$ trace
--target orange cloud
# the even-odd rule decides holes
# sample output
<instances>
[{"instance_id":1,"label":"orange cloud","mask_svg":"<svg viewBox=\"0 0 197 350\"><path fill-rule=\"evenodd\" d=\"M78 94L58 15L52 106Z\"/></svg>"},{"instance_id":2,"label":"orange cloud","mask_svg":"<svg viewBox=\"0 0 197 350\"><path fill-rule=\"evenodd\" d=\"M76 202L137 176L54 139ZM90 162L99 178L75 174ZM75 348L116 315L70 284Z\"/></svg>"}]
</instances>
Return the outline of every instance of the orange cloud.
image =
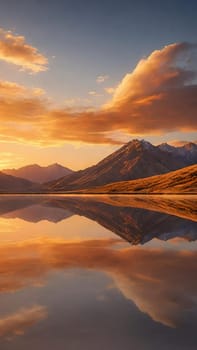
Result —
<instances>
[{"instance_id":1,"label":"orange cloud","mask_svg":"<svg viewBox=\"0 0 197 350\"><path fill-rule=\"evenodd\" d=\"M179 56L185 52L191 50L191 45L186 43L176 43L164 47L163 49L154 51L147 58L140 60L134 70L130 73L126 74L116 89L112 101L107 105L114 108L132 101L135 102L140 99L152 96L157 96L159 92L164 91L178 87L193 78L193 72L180 68L176 65L176 61Z\"/></svg>"},{"instance_id":2,"label":"orange cloud","mask_svg":"<svg viewBox=\"0 0 197 350\"><path fill-rule=\"evenodd\" d=\"M179 140L173 140L167 143L175 147L181 147L189 143L188 142L188 141L181 140L183 141ZM192 142L192 143L196 143L197 145L197 140L193 141Z\"/></svg>"},{"instance_id":3,"label":"orange cloud","mask_svg":"<svg viewBox=\"0 0 197 350\"><path fill-rule=\"evenodd\" d=\"M14 82L4 81L0 81L0 131L1 141L14 141L25 142L28 138L28 134L30 137L30 141L34 142L34 143L38 142L40 134L39 133L39 126L42 122L42 119L48 121L43 117L46 115L48 100L45 98L43 98L45 91L39 88L28 88L22 85L20 85ZM35 135L31 132L35 131Z\"/></svg>"},{"instance_id":4,"label":"orange cloud","mask_svg":"<svg viewBox=\"0 0 197 350\"><path fill-rule=\"evenodd\" d=\"M0 97L7 98L5 97L18 98L32 96L41 96L45 94L45 92L43 89L39 88L33 88L31 89L19 84L15 83L16 82L4 81L0 80Z\"/></svg>"},{"instance_id":5,"label":"orange cloud","mask_svg":"<svg viewBox=\"0 0 197 350\"><path fill-rule=\"evenodd\" d=\"M197 251L182 251L136 247L132 247L120 249L113 249L113 245L121 241L112 239L75 242L70 242L63 240L39 239L41 240L28 241L15 244L4 243L0 248L0 291L11 291L31 285L41 285L49 272L56 270L82 268L102 271L109 275L123 294L125 298L132 300L141 311L147 314L154 320L169 326L174 327L184 319L184 312L193 308L196 304L197 283L196 278Z\"/></svg>"},{"instance_id":6,"label":"orange cloud","mask_svg":"<svg viewBox=\"0 0 197 350\"><path fill-rule=\"evenodd\" d=\"M33 306L33 307L26 309L22 309L15 313L4 317L0 319L0 337L8 338L9 339L13 337L14 336L22 335L25 333L26 329L32 326L47 317L47 312L45 307L41 306Z\"/></svg>"},{"instance_id":7,"label":"orange cloud","mask_svg":"<svg viewBox=\"0 0 197 350\"><path fill-rule=\"evenodd\" d=\"M47 58L43 55L34 47L30 45L25 42L25 37L17 35L10 31L6 31L1 28L0 31L0 59L13 64L20 66L22 70L28 70L35 73L47 70L47 66L48 62Z\"/></svg>"},{"instance_id":8,"label":"orange cloud","mask_svg":"<svg viewBox=\"0 0 197 350\"><path fill-rule=\"evenodd\" d=\"M23 96L26 91L26 88L23 86L13 82L7 81L0 81L0 96L8 96L6 95L15 96Z\"/></svg>"},{"instance_id":9,"label":"orange cloud","mask_svg":"<svg viewBox=\"0 0 197 350\"><path fill-rule=\"evenodd\" d=\"M140 61L133 72L126 75L116 89L111 100L101 108L96 110L87 109L55 108L50 104L48 99L35 95L31 98L27 96L12 96L0 98L0 130L1 140L7 141L9 140L46 145L55 144L61 144L67 141L79 141L91 143L101 143L118 144L123 143L114 136L116 132L133 135L159 134L172 131L194 131L197 127L196 119L197 99L197 86L194 81L196 73L184 67L187 56L196 51L196 47L186 43L168 45L160 50L155 51L148 57ZM92 95L96 94L92 91Z\"/></svg>"}]
</instances>

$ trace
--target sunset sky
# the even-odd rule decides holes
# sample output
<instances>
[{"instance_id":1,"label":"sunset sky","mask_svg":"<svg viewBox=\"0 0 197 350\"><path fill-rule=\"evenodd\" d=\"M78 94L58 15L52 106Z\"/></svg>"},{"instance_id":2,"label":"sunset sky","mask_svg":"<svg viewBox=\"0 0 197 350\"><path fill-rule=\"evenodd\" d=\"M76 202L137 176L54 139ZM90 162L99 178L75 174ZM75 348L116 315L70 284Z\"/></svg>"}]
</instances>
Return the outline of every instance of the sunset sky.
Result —
<instances>
[{"instance_id":1,"label":"sunset sky","mask_svg":"<svg viewBox=\"0 0 197 350\"><path fill-rule=\"evenodd\" d=\"M143 138L155 144L164 142L185 141L196 141L197 115L197 26L196 21L197 1L167 0L162 2L154 0L118 0L93 1L87 0L27 0L0 0L0 153L0 169L18 167L35 163L47 165L57 162L76 170L93 164L120 147L123 143L135 138Z\"/></svg>"}]
</instances>

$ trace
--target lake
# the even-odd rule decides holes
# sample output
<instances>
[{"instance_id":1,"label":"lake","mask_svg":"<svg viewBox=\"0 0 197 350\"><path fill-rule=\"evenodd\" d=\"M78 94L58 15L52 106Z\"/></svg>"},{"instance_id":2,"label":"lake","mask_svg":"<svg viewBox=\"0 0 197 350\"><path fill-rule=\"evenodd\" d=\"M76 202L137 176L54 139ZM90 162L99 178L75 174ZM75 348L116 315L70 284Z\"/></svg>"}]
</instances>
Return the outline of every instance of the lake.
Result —
<instances>
[{"instance_id":1,"label":"lake","mask_svg":"<svg viewBox=\"0 0 197 350\"><path fill-rule=\"evenodd\" d=\"M55 350L101 350L139 350L192 350L197 349L197 231L196 196L161 196L103 195L97 196L51 195L5 195L0 198L0 350L7 350Z\"/></svg>"}]
</instances>

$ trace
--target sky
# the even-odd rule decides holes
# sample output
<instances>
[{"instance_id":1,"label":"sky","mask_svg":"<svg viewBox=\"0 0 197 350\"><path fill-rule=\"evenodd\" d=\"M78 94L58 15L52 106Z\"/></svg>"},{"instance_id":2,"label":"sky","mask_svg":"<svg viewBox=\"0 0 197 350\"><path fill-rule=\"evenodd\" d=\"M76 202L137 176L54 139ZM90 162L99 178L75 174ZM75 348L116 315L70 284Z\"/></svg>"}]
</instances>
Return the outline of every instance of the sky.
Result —
<instances>
[{"instance_id":1,"label":"sky","mask_svg":"<svg viewBox=\"0 0 197 350\"><path fill-rule=\"evenodd\" d=\"M145 139L155 144L179 141L196 141L197 80L196 76L197 66L197 32L196 17L197 5L196 1L168 0L161 2L152 0L148 1L116 0L95 1L65 0L47 1L27 0L0 0L0 169L18 167L35 163L47 165L57 162L76 170L92 165L117 149L124 143L134 138Z\"/></svg>"}]
</instances>

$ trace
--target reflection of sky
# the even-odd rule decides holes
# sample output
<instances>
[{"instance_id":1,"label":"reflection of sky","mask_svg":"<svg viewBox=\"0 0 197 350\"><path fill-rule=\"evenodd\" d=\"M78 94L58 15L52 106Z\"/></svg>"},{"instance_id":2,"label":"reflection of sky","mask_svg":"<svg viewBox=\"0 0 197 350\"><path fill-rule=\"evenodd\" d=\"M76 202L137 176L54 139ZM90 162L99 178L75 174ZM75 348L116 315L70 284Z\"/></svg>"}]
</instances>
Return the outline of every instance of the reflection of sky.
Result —
<instances>
[{"instance_id":1,"label":"reflection of sky","mask_svg":"<svg viewBox=\"0 0 197 350\"><path fill-rule=\"evenodd\" d=\"M87 246L87 251L85 243L75 243L71 248L63 240L59 247L53 249L44 242L40 247L41 251L33 254L30 249L24 261L24 246L19 245L19 254L15 249L12 260L14 260L11 270L17 281L28 283L14 293L1 293L1 302L2 306L0 315L1 319L0 326L6 315L19 314L12 324L9 336L12 340L8 343L3 336L2 345L6 344L6 349L25 349L27 342L32 350L37 345L40 349L46 347L50 349L57 348L63 349L63 344L75 349L98 348L99 343L104 349L107 343L109 349L120 349L121 344L126 349L130 349L131 345L143 349L157 349L160 341L162 349L192 349L195 344L196 304L195 296L197 289L195 276L196 270L196 253L193 257L188 253L182 256L173 252L169 253L167 249L148 250L134 247L115 251L110 247L100 246L93 240L94 249ZM17 331L22 309L28 320L24 320L19 333ZM33 308L37 308L33 322L29 324L29 316ZM28 271L34 275L34 284L30 285ZM34 270L32 272L32 256L36 257L33 263ZM42 278L37 281L35 271ZM27 241L26 245L31 247L31 243ZM11 277L8 268L7 275ZM48 248L51 253L47 254Z\"/></svg>"},{"instance_id":2,"label":"reflection of sky","mask_svg":"<svg viewBox=\"0 0 197 350\"><path fill-rule=\"evenodd\" d=\"M41 220L35 223L17 217L20 212L4 213L0 220L0 327L0 349L20 350L33 349L77 349L100 349L100 347L116 350L123 349L153 349L188 350L196 347L195 332L197 317L197 288L196 277L197 255L196 242L189 242L178 236L165 242L155 238L143 245L133 246L97 223L83 216L71 215L57 222L48 221L52 212L51 208L43 214L48 216L48 220ZM32 215L34 211L26 209L19 215ZM56 210L53 217L60 217Z\"/></svg>"},{"instance_id":3,"label":"reflection of sky","mask_svg":"<svg viewBox=\"0 0 197 350\"><path fill-rule=\"evenodd\" d=\"M109 231L98 224L86 218L76 215L64 220L57 223L50 222L46 220L41 221L36 223L25 221L21 219L15 218L14 219L0 218L0 233L1 241L8 240L14 240L18 241L26 239L28 233L28 238L45 237L49 237L64 238L70 240L78 240L98 238L107 237L111 237L115 235Z\"/></svg>"}]
</instances>

